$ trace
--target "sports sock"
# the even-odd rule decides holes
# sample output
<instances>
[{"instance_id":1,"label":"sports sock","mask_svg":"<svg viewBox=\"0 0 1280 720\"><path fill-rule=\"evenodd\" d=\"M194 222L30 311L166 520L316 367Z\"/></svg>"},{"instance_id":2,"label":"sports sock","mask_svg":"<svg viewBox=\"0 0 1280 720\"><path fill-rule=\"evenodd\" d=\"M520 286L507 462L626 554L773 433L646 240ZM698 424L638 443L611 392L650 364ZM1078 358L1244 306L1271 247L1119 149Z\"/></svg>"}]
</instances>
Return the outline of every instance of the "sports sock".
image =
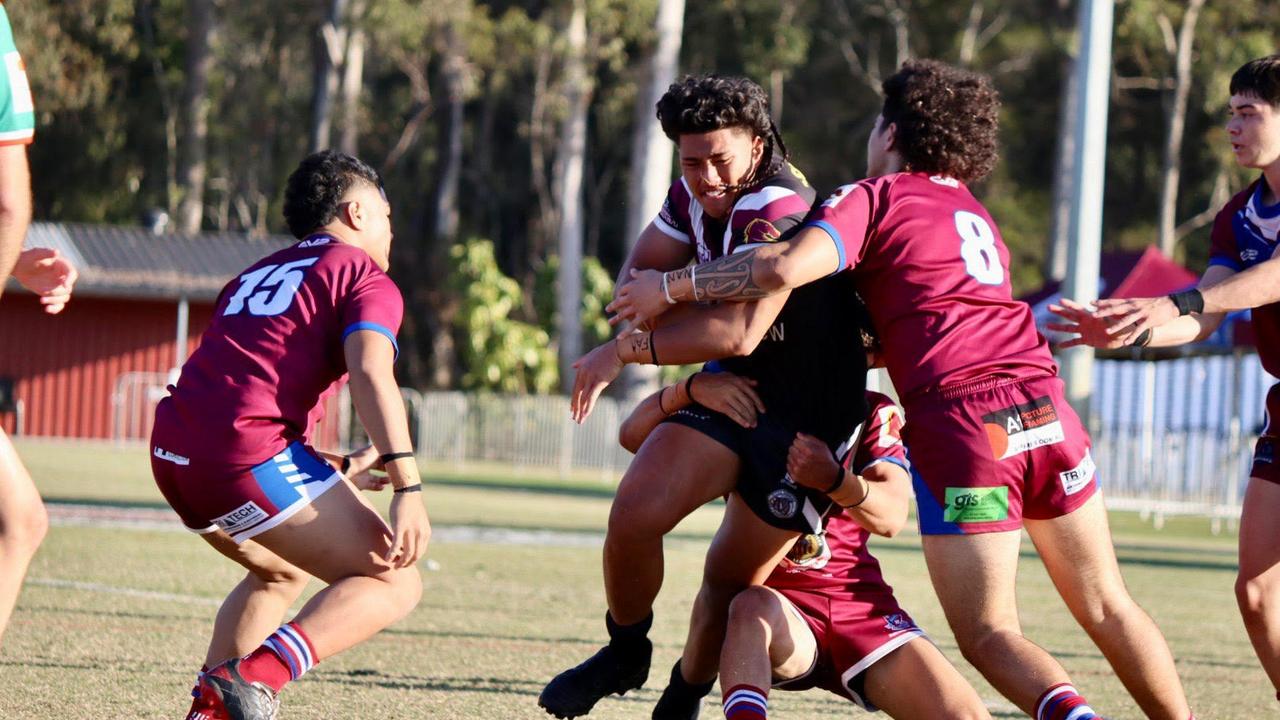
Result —
<instances>
[{"instance_id":1,"label":"sports sock","mask_svg":"<svg viewBox=\"0 0 1280 720\"><path fill-rule=\"evenodd\" d=\"M191 691L192 697L197 698L200 696L199 688L201 683L209 669L208 664L202 664L202 665L197 675L195 683Z\"/></svg>"},{"instance_id":2,"label":"sports sock","mask_svg":"<svg viewBox=\"0 0 1280 720\"><path fill-rule=\"evenodd\" d=\"M1036 720L1093 720L1099 717L1087 703L1083 696L1078 693L1073 686L1067 683L1062 683L1049 687L1036 702Z\"/></svg>"},{"instance_id":3,"label":"sports sock","mask_svg":"<svg viewBox=\"0 0 1280 720\"><path fill-rule=\"evenodd\" d=\"M647 634L653 622L653 616L652 612L640 622L630 625L619 625L608 612L606 612L606 624L610 638L610 644L621 650L629 650L645 644L647 640Z\"/></svg>"},{"instance_id":4,"label":"sports sock","mask_svg":"<svg viewBox=\"0 0 1280 720\"><path fill-rule=\"evenodd\" d=\"M300 627L294 623L288 623L282 626L265 641L263 645L243 659L240 665L240 673L247 682L262 682L278 692L285 684L300 677L316 664L315 653L310 641Z\"/></svg>"},{"instance_id":5,"label":"sports sock","mask_svg":"<svg viewBox=\"0 0 1280 720\"><path fill-rule=\"evenodd\" d=\"M763 720L767 718L767 690L762 690L751 685L741 684L728 689L723 696L723 708L726 720Z\"/></svg>"},{"instance_id":6,"label":"sports sock","mask_svg":"<svg viewBox=\"0 0 1280 720\"><path fill-rule=\"evenodd\" d=\"M691 683L684 679L681 668L681 660L677 660L672 669L668 686L671 691L685 697L699 699L706 696L713 688L716 681L715 677L704 683Z\"/></svg>"}]
</instances>

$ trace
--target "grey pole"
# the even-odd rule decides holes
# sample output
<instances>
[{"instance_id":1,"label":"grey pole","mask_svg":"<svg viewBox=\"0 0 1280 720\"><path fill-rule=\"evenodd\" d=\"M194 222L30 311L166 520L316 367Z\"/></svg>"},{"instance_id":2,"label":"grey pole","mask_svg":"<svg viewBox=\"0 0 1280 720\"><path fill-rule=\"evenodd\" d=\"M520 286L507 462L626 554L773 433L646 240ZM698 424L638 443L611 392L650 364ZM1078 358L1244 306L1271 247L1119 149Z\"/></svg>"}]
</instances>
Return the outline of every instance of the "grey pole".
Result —
<instances>
[{"instance_id":1,"label":"grey pole","mask_svg":"<svg viewBox=\"0 0 1280 720\"><path fill-rule=\"evenodd\" d=\"M1063 110L1076 113L1074 145L1076 156L1071 197L1071 234L1069 246L1067 275L1063 288L1064 296L1086 303L1098 298L1099 258L1102 223L1107 121L1113 23L1114 0L1081 0L1079 21L1080 45L1075 67L1077 93L1073 100L1073 107ZM1065 351L1061 357L1062 372L1068 400L1085 422L1089 423L1091 386L1094 352L1092 348L1078 347Z\"/></svg>"}]
</instances>

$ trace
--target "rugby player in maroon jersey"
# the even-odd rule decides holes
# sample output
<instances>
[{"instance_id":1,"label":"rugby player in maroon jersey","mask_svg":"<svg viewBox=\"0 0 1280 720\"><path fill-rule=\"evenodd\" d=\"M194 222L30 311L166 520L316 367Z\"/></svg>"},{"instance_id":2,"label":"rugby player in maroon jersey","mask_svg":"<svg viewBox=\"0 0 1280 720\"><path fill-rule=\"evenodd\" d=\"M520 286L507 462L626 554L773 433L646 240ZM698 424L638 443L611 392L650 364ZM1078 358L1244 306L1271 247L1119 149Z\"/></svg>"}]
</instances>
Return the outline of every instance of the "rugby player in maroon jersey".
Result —
<instances>
[{"instance_id":1,"label":"rugby player in maroon jersey","mask_svg":"<svg viewBox=\"0 0 1280 720\"><path fill-rule=\"evenodd\" d=\"M1217 330L1227 312L1250 309L1261 363L1269 374L1280 377L1280 260L1275 259L1280 240L1280 111L1280 54L1251 60L1235 72L1230 81L1229 118L1226 127L1234 156L1241 166L1262 171L1260 177L1230 200L1216 216L1212 229L1209 265L1196 288L1165 297L1099 300L1094 310L1067 299L1050 308L1065 320L1049 327L1080 335L1064 346L1083 345L1110 349L1128 345L1165 347L1203 340ZM1280 387L1278 383L1267 393L1265 425L1256 445L1242 512L1239 541L1239 572L1236 584L1237 601L1254 648L1280 699L1280 545L1276 542L1273 525L1280 508L1280 465L1275 454L1280 432L1274 423L1280 416Z\"/></svg>"},{"instance_id":2,"label":"rugby player in maroon jersey","mask_svg":"<svg viewBox=\"0 0 1280 720\"><path fill-rule=\"evenodd\" d=\"M404 408L392 368L404 301L386 272L391 242L390 210L376 171L357 159L331 150L308 156L288 178L283 214L299 242L259 261L229 283L218 298L212 322L169 394L158 406L152 440L152 467L157 485L188 528L249 572L221 605L189 720L265 720L275 717L278 691L318 662L363 641L407 614L421 597L421 579L414 564L426 549L430 531ZM348 376L354 407L376 449L336 469L306 443L325 400ZM395 488L390 529L342 473L359 474L379 461ZM327 583L287 624L283 617L302 592L310 575Z\"/></svg>"},{"instance_id":3,"label":"rugby player in maroon jersey","mask_svg":"<svg viewBox=\"0 0 1280 720\"><path fill-rule=\"evenodd\" d=\"M786 453L795 431L807 431L841 453L863 418L864 371L853 372L842 357L864 358L858 333L844 333L825 308L855 302L851 281L836 279L791 295L781 294L761 302L693 308L683 317L672 316L660 327L606 342L579 360L572 404L574 418L584 420L600 390L614 379L625 363L685 364L726 357L725 366L760 383L759 392L770 411L747 423L743 415L753 411L744 395L732 409L695 406L673 413L648 438L620 483L612 508L603 554L610 643L583 663L556 676L540 695L539 704L558 718L585 715L601 697L639 687L649 675L651 607L663 580L662 537L694 509L737 488L729 501L726 518L708 556L706 579L698 594L685 652L654 712L654 718L688 717L713 685L728 603L739 589L765 578L797 535L819 528L832 503L825 494L799 487L784 477ZM672 187L660 214L644 233L627 266L679 267L698 257L715 258L753 244L773 242L800 224L815 194L786 161L785 147L768 114L767 96L758 85L742 78L689 77L673 85L656 108L665 131L679 146L683 174ZM675 391L686 401L699 398L697 377ZM782 380L796 377L816 379L800 388Z\"/></svg>"},{"instance_id":4,"label":"rugby player in maroon jersey","mask_svg":"<svg viewBox=\"0 0 1280 720\"><path fill-rule=\"evenodd\" d=\"M1186 720L1191 714L1168 647L1158 629L1125 588L1114 553L1085 430L1067 403L1046 342L1036 330L1029 308L1013 300L1006 270L1009 255L990 217L964 184L982 179L995 164L999 100L987 77L926 60L909 62L883 85L885 102L868 139L868 179L842 188L824 202L792 239L670 273L637 270L609 308L619 321L646 322L680 301L757 299L838 273L853 275L884 343L887 370L902 398L907 420L903 433L911 460L924 550L933 583L962 652L999 691L1036 720L1095 717L1060 663L1022 635L1016 606L1015 579L1022 528L1030 534L1059 593L1144 712L1155 719Z\"/></svg>"}]
</instances>

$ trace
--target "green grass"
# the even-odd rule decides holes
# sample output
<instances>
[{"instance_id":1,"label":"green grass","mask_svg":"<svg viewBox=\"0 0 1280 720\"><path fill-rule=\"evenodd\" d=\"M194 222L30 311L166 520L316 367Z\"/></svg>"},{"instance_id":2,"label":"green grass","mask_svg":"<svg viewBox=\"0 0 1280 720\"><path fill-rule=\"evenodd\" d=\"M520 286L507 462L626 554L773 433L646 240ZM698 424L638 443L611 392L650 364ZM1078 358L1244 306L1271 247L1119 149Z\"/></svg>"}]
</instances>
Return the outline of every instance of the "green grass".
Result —
<instances>
[{"instance_id":1,"label":"green grass","mask_svg":"<svg viewBox=\"0 0 1280 720\"><path fill-rule=\"evenodd\" d=\"M409 617L365 644L326 662L285 693L283 716L293 720L329 718L537 718L536 697L546 679L590 654L603 637L599 549L588 547L540 547L439 541L428 552L440 569L425 573L427 588L421 604ZM178 718L187 706L186 691L201 657L216 603L239 575L234 566L217 558L202 542L186 533L55 526L35 562L0 654L0 718L98 718L106 708L112 718ZM1235 569L1234 536L1210 536L1207 521L1179 520L1158 533L1131 515L1115 515L1116 541L1129 587L1166 632L1192 700L1202 717L1252 719L1273 712L1274 698L1249 646L1231 595ZM602 532L607 516L611 484L595 476L562 478L496 467L465 470L429 467L424 473L431 484L426 495L435 526L470 525ZM19 449L46 497L54 500L163 506L150 478L145 449L23 441ZM1114 718L1138 718L1139 714L1100 655L1067 614L1027 543L1020 569L1019 599L1026 633L1059 657L1096 707ZM601 702L592 719L646 718L680 646L706 543L718 522L719 508L711 506L684 523L667 546L667 581L656 610L654 668L646 690ZM916 535L906 534L874 545L900 600L986 698L997 703L999 717L1020 717L960 658L930 588ZM848 718L859 712L821 692L773 694L774 718ZM172 594L168 597L121 595L125 590Z\"/></svg>"}]
</instances>

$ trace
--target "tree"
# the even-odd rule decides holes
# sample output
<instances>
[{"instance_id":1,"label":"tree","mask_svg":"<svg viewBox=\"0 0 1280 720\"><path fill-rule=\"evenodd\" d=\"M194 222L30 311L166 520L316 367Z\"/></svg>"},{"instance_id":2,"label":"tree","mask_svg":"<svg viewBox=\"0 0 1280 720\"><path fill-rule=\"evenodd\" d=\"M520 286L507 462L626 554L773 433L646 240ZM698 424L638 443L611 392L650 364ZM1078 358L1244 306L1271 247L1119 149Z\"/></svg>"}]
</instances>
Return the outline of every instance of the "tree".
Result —
<instances>
[{"instance_id":1,"label":"tree","mask_svg":"<svg viewBox=\"0 0 1280 720\"><path fill-rule=\"evenodd\" d=\"M571 390L572 364L582 353L581 323L578 311L581 300L581 257L584 231L582 217L582 181L586 156L587 116L593 88L586 67L587 36L585 0L573 0L566 31L565 94L568 116L562 127L558 166L557 201L559 213L559 244L560 270L558 274L559 302L559 355L563 390Z\"/></svg>"},{"instance_id":2,"label":"tree","mask_svg":"<svg viewBox=\"0 0 1280 720\"><path fill-rule=\"evenodd\" d=\"M208 136L209 92L209 77L214 61L211 45L215 30L214 0L187 0L188 33L184 83L181 102L181 112L184 120L182 140L178 150L179 160L178 177L181 199L178 215L178 229L185 233L196 233L201 229L207 169L206 146Z\"/></svg>"}]
</instances>

